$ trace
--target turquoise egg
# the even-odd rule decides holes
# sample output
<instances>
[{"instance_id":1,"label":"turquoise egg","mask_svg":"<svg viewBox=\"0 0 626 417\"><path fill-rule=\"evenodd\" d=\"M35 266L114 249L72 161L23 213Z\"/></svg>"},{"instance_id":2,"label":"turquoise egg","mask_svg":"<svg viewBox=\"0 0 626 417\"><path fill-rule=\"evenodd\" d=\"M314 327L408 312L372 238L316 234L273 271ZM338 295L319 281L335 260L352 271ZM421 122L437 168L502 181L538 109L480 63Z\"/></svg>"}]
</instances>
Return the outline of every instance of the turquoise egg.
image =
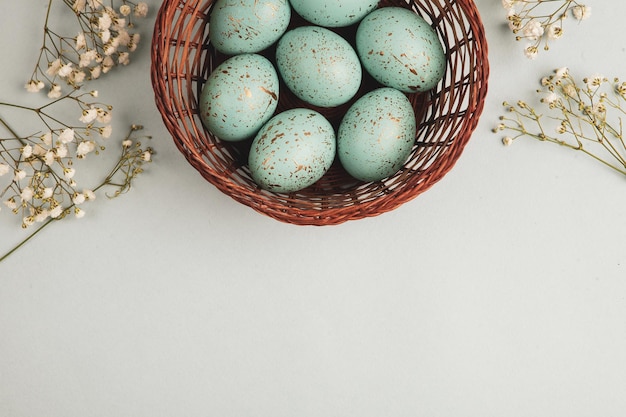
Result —
<instances>
[{"instance_id":1,"label":"turquoise egg","mask_svg":"<svg viewBox=\"0 0 626 417\"><path fill-rule=\"evenodd\" d=\"M381 180L398 172L402 167L411 153L414 144L416 133L416 118L411 104L406 96L401 92L395 89L386 87L374 90L365 95L355 102L347 111L339 126L337 137L337 155L342 165L348 173L357 179L368 182Z\"/></svg>"},{"instance_id":2,"label":"turquoise egg","mask_svg":"<svg viewBox=\"0 0 626 417\"><path fill-rule=\"evenodd\" d=\"M209 38L215 49L226 54L255 53L267 48L278 40L287 29L291 16L291 8L287 0L217 0L212 8L209 23Z\"/></svg>"},{"instance_id":3,"label":"turquoise egg","mask_svg":"<svg viewBox=\"0 0 626 417\"><path fill-rule=\"evenodd\" d=\"M276 192L294 192L305 188L315 183L328 171L334 160L336 149L336 138L333 128L327 119L316 111L300 108L296 108L278 114L268 121L253 140L249 156L249 167L253 180L264 189Z\"/></svg>"},{"instance_id":4,"label":"turquoise egg","mask_svg":"<svg viewBox=\"0 0 626 417\"><path fill-rule=\"evenodd\" d=\"M278 42L276 52L276 61L278 70L288 88L299 98L313 105L323 107L334 107L348 102L357 92L361 84L362 72L358 56L350 44L343 38L330 30L317 26L303 26L287 32Z\"/></svg>"},{"instance_id":5,"label":"turquoise egg","mask_svg":"<svg viewBox=\"0 0 626 417\"><path fill-rule=\"evenodd\" d=\"M378 4L378 0L344 0L340 1L336 0L290 0L292 6L295 11L306 20L317 25L328 27L345 27L357 23L369 13L376 8Z\"/></svg>"},{"instance_id":6,"label":"turquoise egg","mask_svg":"<svg viewBox=\"0 0 626 417\"><path fill-rule=\"evenodd\" d=\"M365 69L372 77L385 86L395 88L407 93L422 92L434 88L443 77L446 66L446 59L443 47L434 29L420 16L408 9L397 7L386 7L375 10L363 19L358 27L356 37L356 49Z\"/></svg>"},{"instance_id":7,"label":"turquoise egg","mask_svg":"<svg viewBox=\"0 0 626 417\"><path fill-rule=\"evenodd\" d=\"M256 54L242 54L230 58L214 69L203 86L199 99L199 115L206 128L213 134L224 141L240 141L253 137L267 120L271 118L277 108L279 93L279 82L277 73L271 62L264 57Z\"/></svg>"}]
</instances>

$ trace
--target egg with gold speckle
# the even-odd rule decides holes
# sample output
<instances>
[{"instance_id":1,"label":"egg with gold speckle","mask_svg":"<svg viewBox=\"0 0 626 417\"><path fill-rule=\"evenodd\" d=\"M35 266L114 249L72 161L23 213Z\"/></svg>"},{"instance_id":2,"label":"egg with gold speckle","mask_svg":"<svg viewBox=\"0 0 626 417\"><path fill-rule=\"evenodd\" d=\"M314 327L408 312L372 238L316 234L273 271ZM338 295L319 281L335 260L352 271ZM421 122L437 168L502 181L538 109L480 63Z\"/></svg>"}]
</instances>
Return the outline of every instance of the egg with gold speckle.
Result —
<instances>
[{"instance_id":1,"label":"egg with gold speckle","mask_svg":"<svg viewBox=\"0 0 626 417\"><path fill-rule=\"evenodd\" d=\"M287 29L291 16L291 9L288 0L217 0L212 8L209 23L209 38L215 49L225 54L257 53L265 49L277 41Z\"/></svg>"},{"instance_id":2,"label":"egg with gold speckle","mask_svg":"<svg viewBox=\"0 0 626 417\"><path fill-rule=\"evenodd\" d=\"M212 134L225 141L241 141L253 137L268 119L272 117L278 105L279 89L279 82L277 73L271 62L265 57L255 54L241 54L228 59L214 69L203 86L199 98L199 115L204 125Z\"/></svg>"},{"instance_id":3,"label":"egg with gold speckle","mask_svg":"<svg viewBox=\"0 0 626 417\"><path fill-rule=\"evenodd\" d=\"M292 6L295 11L306 20L317 25L328 27L345 27L356 23L377 7L379 0L290 0Z\"/></svg>"},{"instance_id":4,"label":"egg with gold speckle","mask_svg":"<svg viewBox=\"0 0 626 417\"><path fill-rule=\"evenodd\" d=\"M356 35L356 47L358 55L365 69L372 77L385 86L395 88L408 93L423 92L434 88L444 76L446 65L446 59L443 47L436 32L422 17L410 10L399 7L383 7L372 12L361 21L358 27Z\"/></svg>"},{"instance_id":5,"label":"egg with gold speckle","mask_svg":"<svg viewBox=\"0 0 626 417\"><path fill-rule=\"evenodd\" d=\"M303 26L289 31L279 40L276 50L276 62L278 70L287 86L298 98L316 106L328 108L341 105L349 101L357 92L360 86L362 78L362 71L358 56L350 44L342 37L328 29L317 26Z\"/></svg>"},{"instance_id":6,"label":"egg with gold speckle","mask_svg":"<svg viewBox=\"0 0 626 417\"><path fill-rule=\"evenodd\" d=\"M355 178L365 182L378 181L395 174L400 170L410 155L415 141L416 131L416 118L411 104L405 94L396 89L386 87L374 90L368 93L355 102L347 111L339 126L337 137L337 152L339 160L346 171Z\"/></svg>"},{"instance_id":7,"label":"egg with gold speckle","mask_svg":"<svg viewBox=\"0 0 626 417\"><path fill-rule=\"evenodd\" d=\"M252 143L249 155L249 167L253 180L262 188L270 191L287 193L299 191L312 185L320 179L328 170L334 161L336 148L336 139L334 129L328 120L321 114L313 110L301 108L295 108L280 113L269 120L258 133Z\"/></svg>"}]
</instances>

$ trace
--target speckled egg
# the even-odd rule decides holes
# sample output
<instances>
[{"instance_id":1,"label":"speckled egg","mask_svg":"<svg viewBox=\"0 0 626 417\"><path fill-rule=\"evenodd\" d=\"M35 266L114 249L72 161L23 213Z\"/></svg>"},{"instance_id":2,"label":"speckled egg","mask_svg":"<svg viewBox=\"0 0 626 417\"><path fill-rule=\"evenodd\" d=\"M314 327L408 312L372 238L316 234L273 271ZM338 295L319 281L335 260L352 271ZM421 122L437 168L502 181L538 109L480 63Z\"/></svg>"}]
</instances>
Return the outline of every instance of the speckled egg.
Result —
<instances>
[{"instance_id":1,"label":"speckled egg","mask_svg":"<svg viewBox=\"0 0 626 417\"><path fill-rule=\"evenodd\" d=\"M341 122L337 136L337 154L342 165L349 174L362 181L379 181L394 174L400 170L411 153L416 134L416 118L412 107L406 96L401 92L395 89L386 87L374 90L360 98L349 108Z\"/></svg>"},{"instance_id":2,"label":"speckled egg","mask_svg":"<svg viewBox=\"0 0 626 417\"><path fill-rule=\"evenodd\" d=\"M375 79L385 86L396 88L407 93L428 91L433 88L443 77L446 65L445 54L441 43L434 29L421 17L410 10L398 7L386 7L375 10L363 19L359 25L356 36L356 44L357 52L366 71Z\"/></svg>"},{"instance_id":3,"label":"speckled egg","mask_svg":"<svg viewBox=\"0 0 626 417\"><path fill-rule=\"evenodd\" d=\"M277 108L279 93L279 82L277 73L271 62L264 57L256 54L242 54L230 58L214 69L202 89L199 98L199 116L208 130L219 138L226 141L240 141L253 137L267 120L271 118Z\"/></svg>"},{"instance_id":4,"label":"speckled egg","mask_svg":"<svg viewBox=\"0 0 626 417\"><path fill-rule=\"evenodd\" d=\"M256 53L268 47L277 41L287 29L291 16L291 9L288 0L217 0L212 9L209 24L209 35L210 41L217 50L226 54Z\"/></svg>"},{"instance_id":5,"label":"speckled egg","mask_svg":"<svg viewBox=\"0 0 626 417\"><path fill-rule=\"evenodd\" d=\"M378 0L311 0L290 0L293 9L301 16L308 21L317 25L328 27L345 27L357 23L362 19L370 12L376 8L378 4Z\"/></svg>"},{"instance_id":6,"label":"speckled egg","mask_svg":"<svg viewBox=\"0 0 626 417\"><path fill-rule=\"evenodd\" d=\"M276 61L278 70L289 89L299 98L313 105L323 107L334 107L348 102L356 93L360 87L362 76L361 66L357 54L349 43L343 38L330 30L316 26L303 26L287 32L278 42L276 52Z\"/></svg>"},{"instance_id":7,"label":"speckled egg","mask_svg":"<svg viewBox=\"0 0 626 417\"><path fill-rule=\"evenodd\" d=\"M253 180L261 187L267 190L278 192L294 192L305 188L315 183L327 172L334 160L336 149L336 138L333 128L326 118L316 111L300 108L296 108L278 114L268 121L259 132L253 141L249 156L249 167Z\"/></svg>"}]
</instances>

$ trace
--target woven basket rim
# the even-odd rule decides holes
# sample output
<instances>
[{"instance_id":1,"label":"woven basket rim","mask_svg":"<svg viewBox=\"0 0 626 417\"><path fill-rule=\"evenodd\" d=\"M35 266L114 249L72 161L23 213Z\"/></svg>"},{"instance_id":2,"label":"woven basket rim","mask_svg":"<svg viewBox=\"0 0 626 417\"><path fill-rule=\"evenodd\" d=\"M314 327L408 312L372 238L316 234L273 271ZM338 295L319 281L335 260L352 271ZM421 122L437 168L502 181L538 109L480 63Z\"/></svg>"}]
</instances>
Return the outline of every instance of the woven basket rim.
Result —
<instances>
[{"instance_id":1,"label":"woven basket rim","mask_svg":"<svg viewBox=\"0 0 626 417\"><path fill-rule=\"evenodd\" d=\"M451 118L439 117L433 114L420 125L421 131L456 132L445 143L425 142L420 146L420 135L416 139L416 151L427 163L398 174L393 183L380 182L368 184L357 184L349 192L331 191L284 194L267 192L250 183L240 171L242 167L219 142L207 142L208 133L197 119L195 98L211 63L211 57L206 55L201 59L200 51L207 54L203 30L193 30L205 23L213 0L164 0L157 14L151 51L151 78L158 110L177 147L193 167L208 181L235 200L263 214L283 222L302 225L332 225L386 213L413 199L433 186L455 165L476 127L483 110L488 87L489 67L487 42L481 18L473 0L405 0L407 6L426 1L437 13L437 7L443 5L454 10L440 13L432 24L442 38L450 32L454 37L454 46L446 50L446 58L462 56L463 60L458 64L460 71L471 70L469 74L458 74L459 80L450 80L451 86L442 86L426 101L433 104L441 94L463 103L465 107ZM470 32L458 35L467 26ZM446 18L459 20L449 24ZM453 95L458 90L461 98Z\"/></svg>"}]
</instances>

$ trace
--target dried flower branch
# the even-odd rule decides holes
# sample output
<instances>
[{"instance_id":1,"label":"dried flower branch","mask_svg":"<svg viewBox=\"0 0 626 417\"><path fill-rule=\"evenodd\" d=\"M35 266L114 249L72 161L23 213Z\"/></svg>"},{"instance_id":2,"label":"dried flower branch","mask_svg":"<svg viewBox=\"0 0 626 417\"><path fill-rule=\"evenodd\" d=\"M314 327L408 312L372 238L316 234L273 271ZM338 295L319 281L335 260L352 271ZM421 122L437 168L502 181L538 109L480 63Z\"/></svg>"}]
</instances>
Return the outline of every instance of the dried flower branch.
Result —
<instances>
[{"instance_id":1,"label":"dried flower branch","mask_svg":"<svg viewBox=\"0 0 626 417\"><path fill-rule=\"evenodd\" d=\"M98 101L98 91L83 92L82 88L87 81L98 78L118 65L127 65L140 40L139 34L129 32L135 25L135 19L145 17L149 9L146 3L121 0L118 8L113 0L106 7L101 0L64 0L60 3L49 0L45 20L42 44L35 68L25 87L28 92L37 93L47 88L47 101L36 108L10 102L0 102L0 108L5 108L9 114L21 113L21 121L32 130L26 134L18 134L4 117L0 117L0 202L14 213L20 215L22 227L27 228L36 223L43 224L25 240L31 238L53 220L64 218L72 211L78 219L86 215L81 205L95 199L95 190L107 185L116 187L115 196L128 191L134 178L143 170L142 165L151 160L152 149L142 149L140 144L135 144L132 133L142 128L135 125L124 140L121 155L110 174L94 189L79 187L76 162L93 154L98 155L106 149L104 143L112 134L112 106ZM75 35L65 36L52 29L50 19L52 7L57 6L68 9L76 19ZM70 86L69 91L64 93L62 85Z\"/></svg>"},{"instance_id":2,"label":"dried flower branch","mask_svg":"<svg viewBox=\"0 0 626 417\"><path fill-rule=\"evenodd\" d=\"M503 144L510 145L519 138L525 137L556 144L581 152L622 174L626 175L626 145L623 132L623 118L626 114L626 83L615 77L612 81L601 75L594 75L583 79L581 84L570 75L568 68L560 68L552 75L543 78L541 82L543 88L536 91L541 95L541 108L537 110L524 101L519 101L514 105L505 102L504 106L509 114L500 118L501 122L493 131L498 132L507 131L511 134L504 137Z\"/></svg>"},{"instance_id":3,"label":"dried flower branch","mask_svg":"<svg viewBox=\"0 0 626 417\"><path fill-rule=\"evenodd\" d=\"M52 207L56 214L43 217L42 213L47 209L38 209L32 204L22 204L22 211L27 205L31 212L32 221L37 221L43 223L30 234L30 235L0 258L0 263L31 239L52 222L63 218L72 213L79 218L84 217L85 211L80 207L84 202L95 200L97 191L105 187L112 187L115 192L106 195L110 198L115 198L130 190L135 179L143 170L143 166L152 161L153 150L149 147L144 149L140 140L151 138L147 136L137 137L136 132L142 130L143 126L133 125L121 144L121 154L113 167L101 182L91 190L85 190L73 193L71 201L64 203L58 202L55 197L55 191L39 186L33 194L32 200L36 198L44 205ZM19 209L15 207L14 211ZM32 222L28 220L24 222Z\"/></svg>"},{"instance_id":4,"label":"dried flower branch","mask_svg":"<svg viewBox=\"0 0 626 417\"><path fill-rule=\"evenodd\" d=\"M591 14L591 8L574 0L502 0L502 4L507 12L507 19L509 27L516 36L517 41L524 40L528 42L524 49L525 55L532 60L537 57L542 44L545 51L549 50L549 42L561 38L564 33L563 22L571 15L575 20L580 21L587 19Z\"/></svg>"},{"instance_id":5,"label":"dried flower branch","mask_svg":"<svg viewBox=\"0 0 626 417\"><path fill-rule=\"evenodd\" d=\"M103 5L103 0L63 0L63 4L68 7L76 18L77 34L63 35L52 29L50 25L50 16L53 0L49 0L44 27L43 42L35 68L30 79L24 87L30 92L38 92L48 86L48 97L57 98L63 94L61 84L66 84L74 88L79 86L86 80L96 79L118 65L127 65L130 61L130 54L135 51L140 40L140 34L128 31L134 27L133 18L145 17L148 10L147 4L143 2L136 3L126 0L122 0L122 5L117 9Z\"/></svg>"}]
</instances>

